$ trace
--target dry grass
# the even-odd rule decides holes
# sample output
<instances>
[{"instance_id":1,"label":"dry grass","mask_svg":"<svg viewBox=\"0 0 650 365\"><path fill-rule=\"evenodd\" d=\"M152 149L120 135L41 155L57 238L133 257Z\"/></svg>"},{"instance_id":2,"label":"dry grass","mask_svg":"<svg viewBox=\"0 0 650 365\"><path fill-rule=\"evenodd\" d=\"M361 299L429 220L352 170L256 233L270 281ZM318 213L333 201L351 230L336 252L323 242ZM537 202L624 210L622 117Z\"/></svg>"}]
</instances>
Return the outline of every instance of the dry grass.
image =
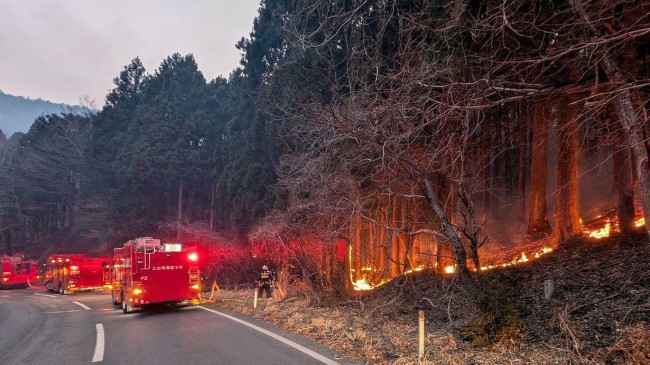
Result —
<instances>
[{"instance_id":1,"label":"dry grass","mask_svg":"<svg viewBox=\"0 0 650 365\"><path fill-rule=\"evenodd\" d=\"M473 323L480 323L480 328L487 328L493 317L480 317L481 311L468 294L453 284L451 279L427 274L386 285L371 295L357 297L330 307L313 307L309 295L301 294L282 300L262 300L257 310L252 308L253 291L224 291L215 306L228 308L275 324L370 364L615 364L650 364L650 248L641 236L634 239L615 239L597 244L578 242L558 250L549 256L525 266L490 273L481 278L482 285L507 289L514 294L505 313L507 317L516 314L516 326L508 328L513 332L493 332L479 347L464 339L463 330ZM420 363L417 358L417 313L421 309L426 311L426 355ZM556 292L549 301L543 299L542 282L550 277L556 282ZM498 300L489 304L501 311Z\"/></svg>"}]
</instances>

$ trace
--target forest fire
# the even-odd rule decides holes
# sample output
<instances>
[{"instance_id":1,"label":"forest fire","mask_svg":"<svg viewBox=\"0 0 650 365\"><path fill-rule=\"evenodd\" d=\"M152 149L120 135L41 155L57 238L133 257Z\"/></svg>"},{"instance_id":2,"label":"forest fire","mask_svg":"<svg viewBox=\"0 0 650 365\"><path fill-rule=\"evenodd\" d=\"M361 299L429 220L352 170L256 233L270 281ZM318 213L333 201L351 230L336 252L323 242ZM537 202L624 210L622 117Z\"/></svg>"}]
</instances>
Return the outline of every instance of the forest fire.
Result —
<instances>
[{"instance_id":1,"label":"forest fire","mask_svg":"<svg viewBox=\"0 0 650 365\"><path fill-rule=\"evenodd\" d=\"M609 211L607 214L596 216L589 224L585 224L584 233L591 238L600 239L611 236L612 234L616 234L620 232L618 217L614 211ZM638 209L635 214L634 226L639 228L645 226L645 221L642 210Z\"/></svg>"},{"instance_id":2,"label":"forest fire","mask_svg":"<svg viewBox=\"0 0 650 365\"><path fill-rule=\"evenodd\" d=\"M511 267L525 263L541 257L553 251L553 247L545 246L543 242L527 242L528 248L513 256L509 259L502 254L497 257L491 257L489 252L483 253L482 257L488 257L489 264L481 265L479 271L487 271L495 269ZM589 222L584 225L584 232L587 237L598 240L620 232L620 229L615 211L611 211L597 216ZM373 290L391 281L394 278L383 278L379 279L381 276L373 266L365 266L360 268L361 274L361 279L354 280L355 269L351 267L349 273L351 282L355 291L366 291ZM401 274L407 275L429 269L430 270L437 268L437 263L434 267L422 265L406 270ZM642 215L642 211L638 209L634 222L634 227L643 227L646 221ZM455 274L457 270L456 265L448 265L441 269L442 273L448 275ZM348 248L349 262L352 262L353 249L351 245ZM477 271L475 267L470 266L470 270ZM536 246L536 248L529 246ZM500 250L493 250L496 252Z\"/></svg>"}]
</instances>

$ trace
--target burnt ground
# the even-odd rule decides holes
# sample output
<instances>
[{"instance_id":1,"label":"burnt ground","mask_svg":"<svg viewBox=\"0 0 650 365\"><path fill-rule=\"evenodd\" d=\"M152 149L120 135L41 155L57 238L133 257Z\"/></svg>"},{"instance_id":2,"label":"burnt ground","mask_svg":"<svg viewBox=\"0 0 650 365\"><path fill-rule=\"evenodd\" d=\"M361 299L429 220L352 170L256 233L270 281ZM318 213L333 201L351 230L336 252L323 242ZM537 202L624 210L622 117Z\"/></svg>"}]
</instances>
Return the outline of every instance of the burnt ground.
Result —
<instances>
[{"instance_id":1,"label":"burnt ground","mask_svg":"<svg viewBox=\"0 0 650 365\"><path fill-rule=\"evenodd\" d=\"M417 364L417 319L419 310L424 310L426 318L426 355L422 364L650 364L650 245L644 235L630 237L613 237L598 241L583 239L575 240L536 260L510 268L483 273L478 281L487 294L477 301L452 278L423 273L414 277L403 277L383 286L370 295L315 306L312 294L291 288L289 299L262 301L258 309L252 309L252 291L223 292L214 305L237 310L274 323L372 364ZM554 292L549 301L544 298L544 280L553 280Z\"/></svg>"}]
</instances>

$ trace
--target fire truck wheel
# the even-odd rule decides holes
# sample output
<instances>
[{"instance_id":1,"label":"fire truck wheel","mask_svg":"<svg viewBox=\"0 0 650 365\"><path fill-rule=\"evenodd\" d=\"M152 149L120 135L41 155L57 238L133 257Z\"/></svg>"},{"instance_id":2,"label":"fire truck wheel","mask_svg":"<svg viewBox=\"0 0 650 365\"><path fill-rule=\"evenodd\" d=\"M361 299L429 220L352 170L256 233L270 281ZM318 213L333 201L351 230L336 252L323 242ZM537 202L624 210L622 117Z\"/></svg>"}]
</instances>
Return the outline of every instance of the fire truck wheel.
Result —
<instances>
[{"instance_id":1,"label":"fire truck wheel","mask_svg":"<svg viewBox=\"0 0 650 365\"><path fill-rule=\"evenodd\" d=\"M45 283L45 287L48 292L52 292L53 291L52 287L52 283L53 282L49 281Z\"/></svg>"},{"instance_id":2,"label":"fire truck wheel","mask_svg":"<svg viewBox=\"0 0 650 365\"><path fill-rule=\"evenodd\" d=\"M122 306L122 310L124 314L127 314L131 312L132 310L132 306L128 305L127 302L126 298L123 297Z\"/></svg>"},{"instance_id":3,"label":"fire truck wheel","mask_svg":"<svg viewBox=\"0 0 650 365\"><path fill-rule=\"evenodd\" d=\"M63 295L65 294L65 290L61 284L59 284L58 291L59 294Z\"/></svg>"},{"instance_id":4,"label":"fire truck wheel","mask_svg":"<svg viewBox=\"0 0 650 365\"><path fill-rule=\"evenodd\" d=\"M114 293L111 293L112 299L113 306L114 305L120 305L120 302L116 301Z\"/></svg>"}]
</instances>

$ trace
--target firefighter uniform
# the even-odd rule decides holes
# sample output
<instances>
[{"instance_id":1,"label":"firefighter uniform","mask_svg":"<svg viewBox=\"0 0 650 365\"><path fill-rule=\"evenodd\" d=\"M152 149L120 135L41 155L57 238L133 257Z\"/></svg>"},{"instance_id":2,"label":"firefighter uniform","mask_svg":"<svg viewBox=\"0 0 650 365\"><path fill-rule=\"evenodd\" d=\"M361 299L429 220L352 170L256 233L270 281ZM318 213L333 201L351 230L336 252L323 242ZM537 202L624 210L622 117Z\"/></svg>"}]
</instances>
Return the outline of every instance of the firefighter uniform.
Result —
<instances>
[{"instance_id":1,"label":"firefighter uniform","mask_svg":"<svg viewBox=\"0 0 650 365\"><path fill-rule=\"evenodd\" d=\"M258 289L258 297L262 298L265 290L267 294L267 298L271 298L271 284L274 279L273 275L266 265L264 265L260 274L258 281L259 288Z\"/></svg>"}]
</instances>

